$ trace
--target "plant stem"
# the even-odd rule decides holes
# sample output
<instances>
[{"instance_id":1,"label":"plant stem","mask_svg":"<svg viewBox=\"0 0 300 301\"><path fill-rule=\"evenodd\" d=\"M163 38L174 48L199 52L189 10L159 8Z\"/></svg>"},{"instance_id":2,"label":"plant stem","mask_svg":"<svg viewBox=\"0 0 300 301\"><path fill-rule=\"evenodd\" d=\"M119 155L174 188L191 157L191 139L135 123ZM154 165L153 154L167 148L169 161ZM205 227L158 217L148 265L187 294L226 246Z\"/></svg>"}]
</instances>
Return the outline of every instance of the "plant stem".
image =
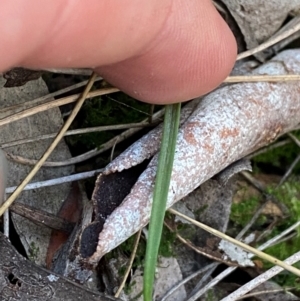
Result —
<instances>
[{"instance_id":1,"label":"plant stem","mask_svg":"<svg viewBox=\"0 0 300 301\"><path fill-rule=\"evenodd\" d=\"M144 274L144 288L143 292L145 301L152 301L152 295L155 271L160 243L168 195L173 165L178 130L179 126L180 110L181 104L166 105L163 132L156 177L153 196L153 200L149 226L149 230L147 243Z\"/></svg>"}]
</instances>

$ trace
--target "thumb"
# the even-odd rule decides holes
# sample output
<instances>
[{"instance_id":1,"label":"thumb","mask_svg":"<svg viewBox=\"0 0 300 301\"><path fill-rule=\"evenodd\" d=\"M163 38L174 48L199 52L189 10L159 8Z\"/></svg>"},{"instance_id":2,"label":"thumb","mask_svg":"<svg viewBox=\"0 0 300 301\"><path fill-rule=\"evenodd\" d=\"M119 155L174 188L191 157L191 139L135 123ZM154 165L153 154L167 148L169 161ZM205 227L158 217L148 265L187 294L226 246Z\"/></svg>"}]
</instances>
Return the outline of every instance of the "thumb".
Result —
<instances>
[{"instance_id":1,"label":"thumb","mask_svg":"<svg viewBox=\"0 0 300 301\"><path fill-rule=\"evenodd\" d=\"M32 68L69 67L93 67L111 83L132 96L143 101L155 103L169 103L187 100L206 93L215 88L229 73L234 63L236 54L236 44L232 34L209 0L191 0L187 1L173 0L151 0L144 2L137 0L126 1L106 0L79 0L65 1L16 0L12 1L0 1L0 34L1 38L0 53L0 71L15 66L22 66Z\"/></svg>"},{"instance_id":2,"label":"thumb","mask_svg":"<svg viewBox=\"0 0 300 301\"><path fill-rule=\"evenodd\" d=\"M152 103L173 103L191 99L207 93L219 85L230 72L235 62L237 51L235 39L231 31L215 9L210 0L192 0L186 1L174 0L172 8L165 23L155 38L141 53L121 62L98 68L98 72L111 83L135 98Z\"/></svg>"}]
</instances>

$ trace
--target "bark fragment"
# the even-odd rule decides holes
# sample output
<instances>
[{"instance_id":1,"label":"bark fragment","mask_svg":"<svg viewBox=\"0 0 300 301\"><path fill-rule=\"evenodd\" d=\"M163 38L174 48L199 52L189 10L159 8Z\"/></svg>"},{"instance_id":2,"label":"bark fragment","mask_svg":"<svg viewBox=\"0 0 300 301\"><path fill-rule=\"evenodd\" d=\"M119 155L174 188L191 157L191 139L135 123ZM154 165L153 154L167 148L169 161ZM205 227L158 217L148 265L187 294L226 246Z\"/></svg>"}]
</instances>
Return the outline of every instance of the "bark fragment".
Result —
<instances>
[{"instance_id":1,"label":"bark fragment","mask_svg":"<svg viewBox=\"0 0 300 301\"><path fill-rule=\"evenodd\" d=\"M32 262L27 260L18 254L0 231L0 296L1 300L12 300L43 301L47 300L56 301L60 300L71 301L81 300L102 301L116 301L120 299L93 292L77 284L58 275L39 267Z\"/></svg>"}]
</instances>

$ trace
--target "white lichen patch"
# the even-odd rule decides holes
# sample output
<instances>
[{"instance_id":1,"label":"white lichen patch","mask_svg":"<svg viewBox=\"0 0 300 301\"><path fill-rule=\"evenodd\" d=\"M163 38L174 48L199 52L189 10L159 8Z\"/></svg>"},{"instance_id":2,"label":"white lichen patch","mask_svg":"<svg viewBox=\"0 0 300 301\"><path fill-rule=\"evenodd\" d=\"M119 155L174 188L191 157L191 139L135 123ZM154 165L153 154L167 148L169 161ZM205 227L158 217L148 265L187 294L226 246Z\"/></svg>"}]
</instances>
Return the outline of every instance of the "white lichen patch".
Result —
<instances>
[{"instance_id":1,"label":"white lichen patch","mask_svg":"<svg viewBox=\"0 0 300 301\"><path fill-rule=\"evenodd\" d=\"M239 247L235 245L234 244L224 240L221 240L219 244L219 249L223 251L224 251L223 259L237 262L239 265L244 267L249 266L254 266L254 264L249 258L249 253L245 251Z\"/></svg>"},{"instance_id":2,"label":"white lichen patch","mask_svg":"<svg viewBox=\"0 0 300 301\"><path fill-rule=\"evenodd\" d=\"M50 282L55 282L59 280L59 277L55 275L51 274L47 276L47 277Z\"/></svg>"}]
</instances>

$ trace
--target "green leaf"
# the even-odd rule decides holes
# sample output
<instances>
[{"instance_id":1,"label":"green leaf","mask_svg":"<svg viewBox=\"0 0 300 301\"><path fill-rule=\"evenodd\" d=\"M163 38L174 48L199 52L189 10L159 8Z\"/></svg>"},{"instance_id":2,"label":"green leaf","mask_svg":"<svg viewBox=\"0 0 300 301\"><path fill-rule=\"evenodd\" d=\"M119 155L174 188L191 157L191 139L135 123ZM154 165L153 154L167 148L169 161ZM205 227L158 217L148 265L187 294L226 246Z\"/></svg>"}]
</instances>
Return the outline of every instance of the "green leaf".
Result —
<instances>
[{"instance_id":1,"label":"green leaf","mask_svg":"<svg viewBox=\"0 0 300 301\"><path fill-rule=\"evenodd\" d=\"M167 105L165 111L163 133L155 183L154 189L152 209L150 218L149 229L146 252L144 275L144 288L143 292L145 301L152 301L152 295L155 271L157 260L163 225L171 177L178 130L179 127L180 111L181 104L179 104Z\"/></svg>"}]
</instances>

